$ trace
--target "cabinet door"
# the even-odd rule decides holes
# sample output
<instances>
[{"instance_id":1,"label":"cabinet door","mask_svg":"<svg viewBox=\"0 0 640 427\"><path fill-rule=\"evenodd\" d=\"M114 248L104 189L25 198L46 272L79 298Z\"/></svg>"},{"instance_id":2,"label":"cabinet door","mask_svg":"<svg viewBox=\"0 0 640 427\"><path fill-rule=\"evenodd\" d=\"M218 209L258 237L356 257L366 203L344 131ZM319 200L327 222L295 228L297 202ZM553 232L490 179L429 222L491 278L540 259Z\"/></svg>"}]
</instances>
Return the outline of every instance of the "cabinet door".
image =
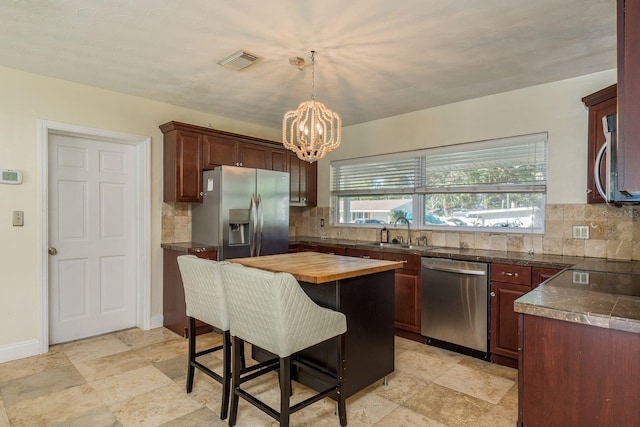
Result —
<instances>
[{"instance_id":1,"label":"cabinet door","mask_svg":"<svg viewBox=\"0 0 640 427\"><path fill-rule=\"evenodd\" d=\"M222 135L205 135L203 142L203 166L204 170L210 170L218 166L223 165L234 166L238 165L238 148L239 142L235 139Z\"/></svg>"},{"instance_id":2,"label":"cabinet door","mask_svg":"<svg viewBox=\"0 0 640 427\"><path fill-rule=\"evenodd\" d=\"M239 166L250 168L263 169L267 170L271 169L271 165L269 155L270 149L267 147L255 144L247 143L239 143Z\"/></svg>"},{"instance_id":3,"label":"cabinet door","mask_svg":"<svg viewBox=\"0 0 640 427\"><path fill-rule=\"evenodd\" d=\"M285 150L275 149L271 149L269 153L270 158L271 162L271 170L284 172L287 171L286 156Z\"/></svg>"},{"instance_id":4,"label":"cabinet door","mask_svg":"<svg viewBox=\"0 0 640 427\"><path fill-rule=\"evenodd\" d=\"M401 269L396 271L395 276L395 327L401 329L417 333L421 333L421 312L420 308L421 300L421 279L419 271Z\"/></svg>"},{"instance_id":5,"label":"cabinet door","mask_svg":"<svg viewBox=\"0 0 640 427\"><path fill-rule=\"evenodd\" d=\"M640 119L640 81L638 77L640 73L640 1L618 0L618 47L617 51L618 59L618 105L619 109L617 135L618 141L622 142L622 151L619 155L619 159L622 164L618 166L618 189L623 192L640 193ZM624 201L624 196L620 196L620 201Z\"/></svg>"},{"instance_id":6,"label":"cabinet door","mask_svg":"<svg viewBox=\"0 0 640 427\"><path fill-rule=\"evenodd\" d=\"M202 157L201 152L202 134L190 131L173 130L164 135L164 202L202 202Z\"/></svg>"},{"instance_id":7,"label":"cabinet door","mask_svg":"<svg viewBox=\"0 0 640 427\"><path fill-rule=\"evenodd\" d=\"M491 282L491 304L490 309L491 313L490 330L490 349L491 353L517 360L518 358L518 318L517 314L514 310L514 301L531 290L530 286L509 283L497 282Z\"/></svg>"},{"instance_id":8,"label":"cabinet door","mask_svg":"<svg viewBox=\"0 0 640 427\"><path fill-rule=\"evenodd\" d=\"M310 163L300 160L295 153L287 152L287 169L290 174L290 205L295 206L315 206L317 202L316 198L317 190L316 186L317 170L317 163Z\"/></svg>"}]
</instances>

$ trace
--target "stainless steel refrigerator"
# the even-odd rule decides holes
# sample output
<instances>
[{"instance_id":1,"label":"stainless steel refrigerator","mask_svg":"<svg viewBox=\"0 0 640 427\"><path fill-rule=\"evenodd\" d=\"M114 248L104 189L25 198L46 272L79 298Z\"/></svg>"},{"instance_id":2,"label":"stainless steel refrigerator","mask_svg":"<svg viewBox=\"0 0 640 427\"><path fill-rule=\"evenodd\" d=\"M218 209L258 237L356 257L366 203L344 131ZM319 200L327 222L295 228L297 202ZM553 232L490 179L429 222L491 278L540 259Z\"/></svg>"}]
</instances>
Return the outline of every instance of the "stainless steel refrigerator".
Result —
<instances>
[{"instance_id":1,"label":"stainless steel refrigerator","mask_svg":"<svg viewBox=\"0 0 640 427\"><path fill-rule=\"evenodd\" d=\"M221 166L203 173L203 204L192 204L192 241L200 243L218 246L218 260L283 253L288 252L289 202L289 173L229 166Z\"/></svg>"}]
</instances>

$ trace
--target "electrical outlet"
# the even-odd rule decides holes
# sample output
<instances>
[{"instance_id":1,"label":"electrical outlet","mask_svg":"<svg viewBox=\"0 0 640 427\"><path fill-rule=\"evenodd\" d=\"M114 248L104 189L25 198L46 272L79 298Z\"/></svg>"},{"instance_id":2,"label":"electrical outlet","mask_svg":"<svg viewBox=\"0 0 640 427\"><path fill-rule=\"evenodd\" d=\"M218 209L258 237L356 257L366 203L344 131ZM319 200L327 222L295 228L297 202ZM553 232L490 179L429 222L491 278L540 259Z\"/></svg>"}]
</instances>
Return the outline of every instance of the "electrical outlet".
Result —
<instances>
[{"instance_id":1,"label":"electrical outlet","mask_svg":"<svg viewBox=\"0 0 640 427\"><path fill-rule=\"evenodd\" d=\"M320 221L320 227L324 227L325 223L325 222L324 218L321 218Z\"/></svg>"},{"instance_id":2,"label":"electrical outlet","mask_svg":"<svg viewBox=\"0 0 640 427\"><path fill-rule=\"evenodd\" d=\"M574 225L572 229L572 234L574 239L589 239L589 226L582 226Z\"/></svg>"},{"instance_id":3,"label":"electrical outlet","mask_svg":"<svg viewBox=\"0 0 640 427\"><path fill-rule=\"evenodd\" d=\"M22 211L13 211L12 222L13 226L23 226L24 224L24 212Z\"/></svg>"}]
</instances>

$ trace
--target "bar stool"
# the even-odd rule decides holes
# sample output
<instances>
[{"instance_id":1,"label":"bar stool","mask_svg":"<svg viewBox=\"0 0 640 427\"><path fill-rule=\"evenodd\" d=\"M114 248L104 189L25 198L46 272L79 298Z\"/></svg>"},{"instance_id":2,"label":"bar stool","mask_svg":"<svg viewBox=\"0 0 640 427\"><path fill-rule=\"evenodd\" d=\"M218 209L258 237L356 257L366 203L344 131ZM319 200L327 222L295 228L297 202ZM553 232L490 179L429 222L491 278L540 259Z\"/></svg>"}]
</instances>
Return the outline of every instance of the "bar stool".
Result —
<instances>
[{"instance_id":1,"label":"bar stool","mask_svg":"<svg viewBox=\"0 0 640 427\"><path fill-rule=\"evenodd\" d=\"M184 255L177 258L185 293L186 313L189 318L189 331L188 370L186 388L187 394L192 391L195 367L223 385L220 419L227 419L229 403L231 374L231 346L229 322L222 283L221 266L226 263L198 258L192 255ZM195 323L196 319L203 321L222 333L223 337L223 344L197 352L196 347L196 334ZM222 376L207 367L197 360L199 357L222 350L223 354L223 365Z\"/></svg>"},{"instance_id":2,"label":"bar stool","mask_svg":"<svg viewBox=\"0 0 640 427\"><path fill-rule=\"evenodd\" d=\"M278 421L281 426L288 426L291 414L327 396L334 398L338 404L338 413L341 426L347 426L345 397L341 390L345 371L344 344L347 327L345 314L320 307L309 298L292 275L287 273L273 273L232 263L221 266L233 345L232 371L233 381L229 419L229 425L234 426L237 418L238 404L241 397ZM294 357L296 353L335 337L339 337L337 372L333 373L308 365ZM245 383L275 369L279 369L280 412L250 394L241 385ZM314 377L323 380L327 385L326 389L290 407L291 385L291 363L298 369L312 372ZM245 341L278 356L271 359L240 371L241 355L239 351Z\"/></svg>"}]
</instances>

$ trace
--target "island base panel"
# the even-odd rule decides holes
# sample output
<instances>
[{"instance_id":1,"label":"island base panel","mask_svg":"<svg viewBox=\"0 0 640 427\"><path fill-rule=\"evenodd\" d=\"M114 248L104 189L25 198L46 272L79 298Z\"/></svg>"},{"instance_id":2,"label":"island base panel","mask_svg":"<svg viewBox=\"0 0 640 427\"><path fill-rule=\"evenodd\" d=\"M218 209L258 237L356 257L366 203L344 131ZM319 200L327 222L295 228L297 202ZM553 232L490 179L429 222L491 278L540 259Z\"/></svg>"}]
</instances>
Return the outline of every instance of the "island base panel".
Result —
<instances>
[{"instance_id":1,"label":"island base panel","mask_svg":"<svg viewBox=\"0 0 640 427\"><path fill-rule=\"evenodd\" d=\"M371 384L382 379L394 371L394 270L320 284L300 283L305 292L320 306L340 311L347 316L347 330L345 354L346 360L346 374L343 393L348 397L367 387ZM335 374L337 363L337 348L338 339L334 338L307 349L297 356L306 362ZM292 370L292 378L318 391L323 389L323 383L305 372ZM271 354L254 346L252 353L253 358L260 361L266 360Z\"/></svg>"}]
</instances>

